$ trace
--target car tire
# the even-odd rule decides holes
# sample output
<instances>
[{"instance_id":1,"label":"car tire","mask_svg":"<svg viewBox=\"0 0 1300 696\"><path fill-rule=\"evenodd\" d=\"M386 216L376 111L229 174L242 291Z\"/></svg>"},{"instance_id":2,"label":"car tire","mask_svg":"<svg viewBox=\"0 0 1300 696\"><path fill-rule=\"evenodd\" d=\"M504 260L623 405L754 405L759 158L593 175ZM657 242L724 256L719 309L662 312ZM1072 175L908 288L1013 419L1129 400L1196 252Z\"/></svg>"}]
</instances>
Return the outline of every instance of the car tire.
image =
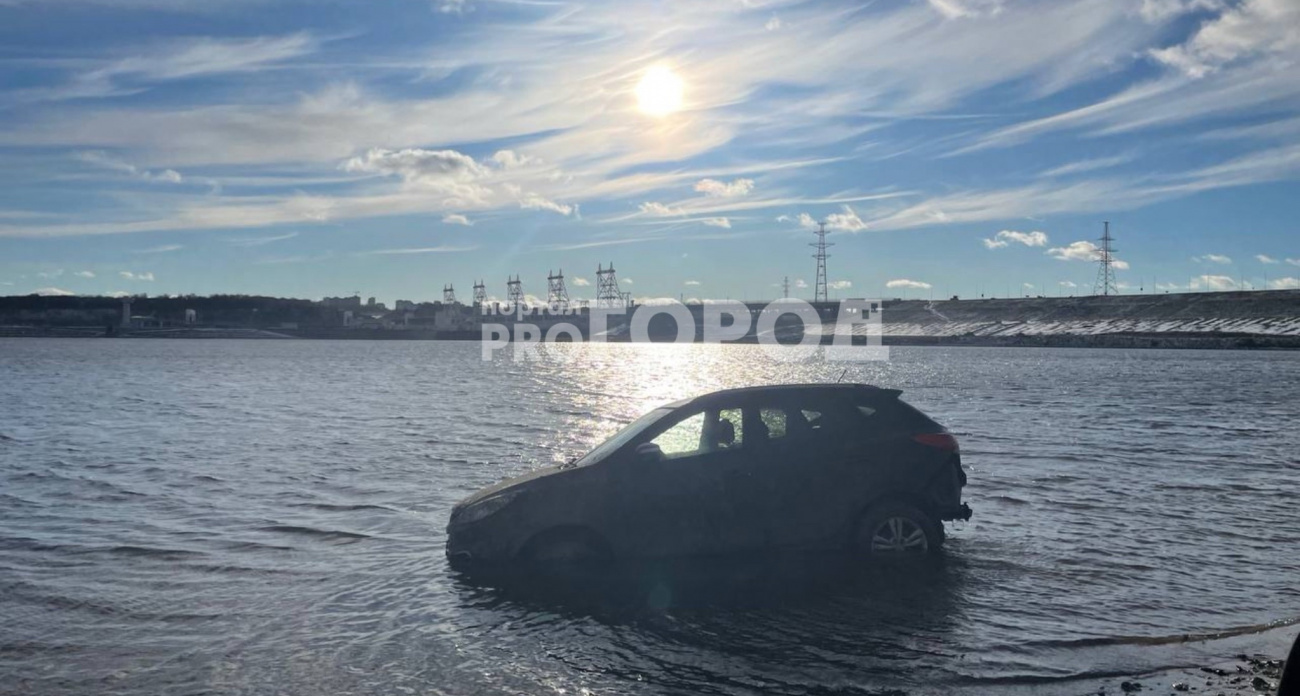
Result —
<instances>
[{"instance_id":1,"label":"car tire","mask_svg":"<svg viewBox=\"0 0 1300 696\"><path fill-rule=\"evenodd\" d=\"M855 528L853 541L855 549L876 558L897 558L911 556L920 556L935 552L942 546L944 539L942 525L917 507L904 503L886 503L869 509L859 520Z\"/></svg>"},{"instance_id":2,"label":"car tire","mask_svg":"<svg viewBox=\"0 0 1300 696\"><path fill-rule=\"evenodd\" d=\"M612 557L608 544L596 534L588 530L576 528L563 528L542 533L536 536L526 544L520 555L523 560L535 563L560 564L587 563L602 563L610 561Z\"/></svg>"}]
</instances>

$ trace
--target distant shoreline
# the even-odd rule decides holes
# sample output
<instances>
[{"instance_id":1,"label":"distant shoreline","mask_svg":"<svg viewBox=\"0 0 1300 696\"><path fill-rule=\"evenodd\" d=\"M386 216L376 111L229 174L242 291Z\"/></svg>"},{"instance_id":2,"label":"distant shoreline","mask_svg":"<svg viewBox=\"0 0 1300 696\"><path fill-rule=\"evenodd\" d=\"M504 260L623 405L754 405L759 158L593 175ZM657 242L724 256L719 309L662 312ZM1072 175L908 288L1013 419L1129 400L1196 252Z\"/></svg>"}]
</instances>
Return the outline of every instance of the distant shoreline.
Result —
<instances>
[{"instance_id":1,"label":"distant shoreline","mask_svg":"<svg viewBox=\"0 0 1300 696\"><path fill-rule=\"evenodd\" d=\"M1192 333L1176 332L1126 332L1122 333L1081 335L1073 334L975 336L884 336L882 342L886 346L1095 348L1136 348L1210 350L1300 350L1300 336L1215 332ZM348 329L326 330L268 330L248 328L205 328L122 330L107 336L103 327L64 327L0 326L0 338L91 338L225 340L354 340L411 341L481 341L481 335L470 331L444 332L424 330ZM675 334L652 333L650 342L671 342ZM728 343L756 344L752 337ZM627 338L610 338L610 343L628 343ZM829 345L832 337L827 336L822 344Z\"/></svg>"},{"instance_id":2,"label":"distant shoreline","mask_svg":"<svg viewBox=\"0 0 1300 696\"><path fill-rule=\"evenodd\" d=\"M886 346L1053 347L1300 350L1300 290L1133 295L926 300L856 300L859 308L869 301L875 321L857 321L862 315L847 314L851 327L840 326L842 305L837 301L806 304L803 309L782 311L770 328L783 342L800 340L806 325L828 344L834 332L850 328L862 342L869 331L880 331ZM611 342L627 341L632 323L629 315L613 314L603 326L595 323L595 309L568 305L557 315L527 304L512 311L499 303L400 303L400 309L387 310L382 303L361 303L359 297L312 300L250 296L170 296L129 298L13 296L0 298L0 336L348 340L483 340L484 330L540 336L565 327L582 337L599 330ZM652 313L642 326L654 342L674 340L678 331L672 311L689 313L696 341L720 321L720 314L708 312L706 303L629 305L628 311ZM768 303L730 303L749 326L738 343L755 343Z\"/></svg>"}]
</instances>

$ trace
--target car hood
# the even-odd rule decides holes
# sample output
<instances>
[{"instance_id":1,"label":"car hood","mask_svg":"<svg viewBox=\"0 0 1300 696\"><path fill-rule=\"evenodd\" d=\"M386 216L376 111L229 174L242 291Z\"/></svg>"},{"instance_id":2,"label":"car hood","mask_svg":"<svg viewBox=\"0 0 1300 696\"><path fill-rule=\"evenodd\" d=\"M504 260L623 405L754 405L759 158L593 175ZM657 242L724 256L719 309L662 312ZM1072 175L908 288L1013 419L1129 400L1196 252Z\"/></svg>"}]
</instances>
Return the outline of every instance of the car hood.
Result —
<instances>
[{"instance_id":1,"label":"car hood","mask_svg":"<svg viewBox=\"0 0 1300 696\"><path fill-rule=\"evenodd\" d=\"M458 509L468 507L502 492L513 489L530 487L536 480L560 475L573 469L564 465L555 465L537 469L515 477L510 478L488 486L476 492L463 500L454 507Z\"/></svg>"}]
</instances>

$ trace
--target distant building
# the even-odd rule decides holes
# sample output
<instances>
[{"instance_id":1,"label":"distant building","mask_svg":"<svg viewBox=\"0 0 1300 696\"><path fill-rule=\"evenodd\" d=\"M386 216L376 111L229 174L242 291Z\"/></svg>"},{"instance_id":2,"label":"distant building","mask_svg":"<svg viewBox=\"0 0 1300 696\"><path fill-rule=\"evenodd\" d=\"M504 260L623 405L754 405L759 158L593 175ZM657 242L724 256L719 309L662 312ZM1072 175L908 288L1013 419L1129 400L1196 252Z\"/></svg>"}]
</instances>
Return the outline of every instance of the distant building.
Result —
<instances>
[{"instance_id":1,"label":"distant building","mask_svg":"<svg viewBox=\"0 0 1300 696\"><path fill-rule=\"evenodd\" d=\"M413 301L398 299L395 303L395 311L402 312L413 311L416 309L417 303Z\"/></svg>"},{"instance_id":2,"label":"distant building","mask_svg":"<svg viewBox=\"0 0 1300 696\"><path fill-rule=\"evenodd\" d=\"M362 308L361 299L358 295L349 297L327 297L321 300L321 304L336 309L358 311Z\"/></svg>"},{"instance_id":3,"label":"distant building","mask_svg":"<svg viewBox=\"0 0 1300 696\"><path fill-rule=\"evenodd\" d=\"M467 312L461 305L443 305L435 315L434 328L440 331L456 331L469 330L474 328L475 315L471 312Z\"/></svg>"}]
</instances>

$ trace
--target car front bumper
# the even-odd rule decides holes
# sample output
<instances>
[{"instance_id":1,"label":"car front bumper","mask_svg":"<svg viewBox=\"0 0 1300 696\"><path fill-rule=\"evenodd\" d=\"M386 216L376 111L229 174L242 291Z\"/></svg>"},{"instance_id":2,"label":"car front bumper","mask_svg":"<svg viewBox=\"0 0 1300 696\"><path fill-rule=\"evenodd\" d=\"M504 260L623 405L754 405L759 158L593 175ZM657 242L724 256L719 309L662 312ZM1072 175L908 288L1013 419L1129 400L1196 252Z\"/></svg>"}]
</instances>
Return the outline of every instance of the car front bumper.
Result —
<instances>
[{"instance_id":1,"label":"car front bumper","mask_svg":"<svg viewBox=\"0 0 1300 696\"><path fill-rule=\"evenodd\" d=\"M945 509L940 511L939 518L945 521L961 520L964 521L969 520L974 513L968 504L963 503L958 506Z\"/></svg>"}]
</instances>

